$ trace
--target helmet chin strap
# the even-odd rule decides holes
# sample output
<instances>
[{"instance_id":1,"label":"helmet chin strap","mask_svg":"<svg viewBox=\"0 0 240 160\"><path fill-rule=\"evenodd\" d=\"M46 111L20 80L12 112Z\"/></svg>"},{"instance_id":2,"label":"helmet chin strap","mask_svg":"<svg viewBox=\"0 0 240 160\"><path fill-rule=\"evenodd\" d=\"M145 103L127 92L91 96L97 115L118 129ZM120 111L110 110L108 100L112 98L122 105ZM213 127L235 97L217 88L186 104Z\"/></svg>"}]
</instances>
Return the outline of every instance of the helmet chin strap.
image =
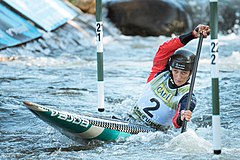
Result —
<instances>
[{"instance_id":1,"label":"helmet chin strap","mask_svg":"<svg viewBox=\"0 0 240 160\"><path fill-rule=\"evenodd\" d=\"M175 96L177 96L178 92L178 90L179 86L176 85L173 79L172 72L170 71L169 85L169 87L173 89L176 88Z\"/></svg>"},{"instance_id":2,"label":"helmet chin strap","mask_svg":"<svg viewBox=\"0 0 240 160\"><path fill-rule=\"evenodd\" d=\"M173 67L169 66L170 77L169 82L170 82L172 86L170 87L176 88L177 86L174 81L172 72L172 68Z\"/></svg>"},{"instance_id":3,"label":"helmet chin strap","mask_svg":"<svg viewBox=\"0 0 240 160\"><path fill-rule=\"evenodd\" d=\"M170 84L170 88L178 88L178 87L175 83L173 77L172 70L170 70L170 76L169 80Z\"/></svg>"}]
</instances>

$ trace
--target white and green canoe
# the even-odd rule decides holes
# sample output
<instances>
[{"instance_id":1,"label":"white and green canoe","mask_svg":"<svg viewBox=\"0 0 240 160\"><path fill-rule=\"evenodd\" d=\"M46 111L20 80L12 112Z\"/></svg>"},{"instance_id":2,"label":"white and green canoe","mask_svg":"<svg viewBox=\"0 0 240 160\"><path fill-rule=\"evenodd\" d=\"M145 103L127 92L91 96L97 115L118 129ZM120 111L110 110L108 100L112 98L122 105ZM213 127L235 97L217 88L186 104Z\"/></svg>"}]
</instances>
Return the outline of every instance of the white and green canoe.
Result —
<instances>
[{"instance_id":1,"label":"white and green canoe","mask_svg":"<svg viewBox=\"0 0 240 160\"><path fill-rule=\"evenodd\" d=\"M129 135L137 134L141 132L149 132L154 130L144 126L133 124L115 119L106 119L98 118L87 116L80 115L54 110L38 104L29 102L24 102L25 106L38 117L45 122L49 123L53 127L57 129L63 134L72 139L77 140L83 140L85 139L89 140L94 139L105 141L112 141L116 140L120 138L125 138L131 136Z\"/></svg>"}]
</instances>

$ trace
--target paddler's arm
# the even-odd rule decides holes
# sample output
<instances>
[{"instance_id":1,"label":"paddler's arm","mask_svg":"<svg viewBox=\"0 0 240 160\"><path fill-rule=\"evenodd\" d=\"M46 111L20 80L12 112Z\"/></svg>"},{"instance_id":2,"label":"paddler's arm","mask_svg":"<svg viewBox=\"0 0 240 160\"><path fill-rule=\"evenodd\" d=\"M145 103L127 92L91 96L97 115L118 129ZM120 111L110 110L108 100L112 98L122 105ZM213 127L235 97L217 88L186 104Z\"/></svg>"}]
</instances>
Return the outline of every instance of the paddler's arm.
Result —
<instances>
[{"instance_id":1,"label":"paddler's arm","mask_svg":"<svg viewBox=\"0 0 240 160\"><path fill-rule=\"evenodd\" d=\"M153 63L152 69L149 76L147 80L147 82L151 81L155 76L157 73L161 72L166 69L170 56L178 49L184 46L190 41L193 39L197 38L197 33L194 29L194 31L187 33L175 38L170 39L170 40L165 42L161 45L160 46L154 58Z\"/></svg>"},{"instance_id":2,"label":"paddler's arm","mask_svg":"<svg viewBox=\"0 0 240 160\"><path fill-rule=\"evenodd\" d=\"M182 125L184 116L183 118L183 110L184 112L187 105L188 94L184 95L186 96L183 96L179 103L178 108L178 110L172 120L172 122L175 128L180 128ZM192 98L190 105L190 112L192 113L196 105L196 98L194 94L193 93ZM189 119L189 121L191 117L190 115ZM185 115L187 113L186 111Z\"/></svg>"}]
</instances>

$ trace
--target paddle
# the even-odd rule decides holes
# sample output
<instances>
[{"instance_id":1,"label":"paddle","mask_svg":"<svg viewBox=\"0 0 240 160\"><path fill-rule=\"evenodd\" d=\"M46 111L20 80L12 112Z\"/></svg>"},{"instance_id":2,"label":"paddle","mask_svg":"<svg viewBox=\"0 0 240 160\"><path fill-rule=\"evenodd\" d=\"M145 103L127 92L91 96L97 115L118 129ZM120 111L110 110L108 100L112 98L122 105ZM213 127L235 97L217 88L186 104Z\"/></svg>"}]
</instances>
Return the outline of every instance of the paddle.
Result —
<instances>
[{"instance_id":1,"label":"paddle","mask_svg":"<svg viewBox=\"0 0 240 160\"><path fill-rule=\"evenodd\" d=\"M189 110L190 108L191 100L193 92L194 85L195 81L196 75L198 64L199 59L202 45L203 39L203 35L204 34L200 33L199 41L198 44L197 51L194 64L193 66L192 75L190 86L188 98L186 110ZM183 121L181 133L182 133L186 131L187 123L186 119L183 120Z\"/></svg>"}]
</instances>

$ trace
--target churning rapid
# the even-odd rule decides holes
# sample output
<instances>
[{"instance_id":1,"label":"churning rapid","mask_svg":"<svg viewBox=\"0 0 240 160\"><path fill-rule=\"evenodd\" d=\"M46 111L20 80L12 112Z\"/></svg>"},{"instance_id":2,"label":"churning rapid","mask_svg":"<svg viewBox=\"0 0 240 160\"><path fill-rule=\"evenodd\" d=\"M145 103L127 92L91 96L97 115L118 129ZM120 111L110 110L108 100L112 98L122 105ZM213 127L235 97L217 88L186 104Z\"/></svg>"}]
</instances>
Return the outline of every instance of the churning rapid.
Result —
<instances>
[{"instance_id":1,"label":"churning rapid","mask_svg":"<svg viewBox=\"0 0 240 160\"><path fill-rule=\"evenodd\" d=\"M197 97L197 106L193 114L192 120L188 125L188 131L182 135L179 130L172 129L168 134L159 132L138 134L125 139L121 139L117 142L111 142L105 143L97 141L85 142L75 142L62 135L47 124L40 120L25 107L22 102L27 101L35 102L52 108L69 112L108 116L113 115L121 117L127 114L135 104L146 82L152 64L152 60L160 44L170 38L164 36L154 37L124 36L106 20L105 22L104 51L105 97L105 106L106 112L102 113L97 112L96 47L94 43L94 25L95 21L94 16L85 15L84 19L87 30L78 30L68 23L54 32L46 33L43 38L30 42L24 45L0 51L1 61L0 79L1 87L0 94L1 98L0 111L0 132L1 136L0 153L0 159L109 159L193 159L238 159L240 155L239 134L240 128L239 103L240 85L239 81L240 53L240 36L235 34L219 35L219 56L220 76L219 80L220 94L222 154L217 156L212 154L212 126L211 117L212 111L211 100L210 47L210 39L204 39L194 90ZM185 47L195 52L198 40L193 40ZM75 21L78 25L84 18L78 17Z\"/></svg>"}]
</instances>

